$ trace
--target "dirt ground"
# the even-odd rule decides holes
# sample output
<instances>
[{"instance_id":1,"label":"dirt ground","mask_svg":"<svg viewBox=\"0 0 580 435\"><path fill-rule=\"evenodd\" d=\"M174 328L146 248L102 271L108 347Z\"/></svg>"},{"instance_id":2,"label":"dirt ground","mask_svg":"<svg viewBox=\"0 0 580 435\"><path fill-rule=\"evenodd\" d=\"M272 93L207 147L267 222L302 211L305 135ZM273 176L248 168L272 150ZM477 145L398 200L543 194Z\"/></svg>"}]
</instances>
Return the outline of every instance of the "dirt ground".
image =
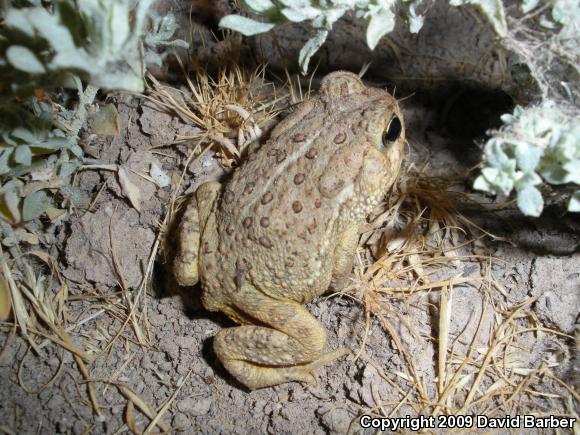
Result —
<instances>
[{"instance_id":1,"label":"dirt ground","mask_svg":"<svg viewBox=\"0 0 580 435\"><path fill-rule=\"evenodd\" d=\"M401 343L412 360L427 397L437 397L437 349L439 292L413 292L389 301L392 312L388 316L401 341L393 340L379 317L371 316L364 350L355 361L352 355L319 370L317 386L292 383L250 392L235 382L222 367L211 349L212 338L220 328L233 324L224 315L207 312L200 304L200 289L177 289L163 259L171 257L171 244L159 230L172 196L174 183L162 188L140 175L149 174L153 164L176 180L191 149L186 145L169 145L178 136L195 132L195 128L135 97L125 96L110 100L119 109L120 136L96 136L87 141L87 147L102 164L120 164L140 194L139 211L128 199L116 175L108 170L89 169L79 172L76 181L91 206L77 209L63 225L50 227L44 245L48 247L68 288L67 306L71 338L92 357L84 377L71 353L50 342L34 353L23 338L3 332L0 344L7 347L0 361L0 432L24 434L142 432L162 407L168 404L160 419L162 431L194 433L373 433L360 427L357 417L364 414L401 416L416 415L417 408L406 401L416 395L405 372L407 364L399 349ZM577 397L550 376L530 377L548 361L553 374L568 385L577 386L577 345L574 341L580 308L580 225L578 218L549 207L540 219L525 219L512 207L490 211L466 208L463 213L495 237L486 237L457 249L458 257L477 254L480 258L462 259L442 265L431 281L456 276L479 279L491 274L504 291L461 283L453 287L448 339L464 355L472 344L483 354L501 320L501 315L530 300L521 315L556 333L529 332L518 336L520 379L534 382L524 395L497 394L491 401L506 414L568 415L578 409ZM412 97L402 102L408 131L409 157L417 166L429 161L431 174L450 175L470 166L479 153L461 133L441 126L441 105ZM330 349L345 345L356 354L365 335L365 307L360 298L341 294L320 297L307 307L328 329ZM201 181L228 176L210 152L188 169L179 194L192 192ZM135 311L141 330L129 325L121 330L128 302L139 306ZM489 402L470 408L469 413L494 413ZM153 267L152 282L141 285L149 266ZM360 278L356 271L365 257L357 256L353 282ZM486 391L494 379L482 379L480 392ZM149 259L158 241L161 247L153 264ZM466 394L458 394L453 405L459 407ZM94 402L89 401L89 384L94 391Z\"/></svg>"}]
</instances>

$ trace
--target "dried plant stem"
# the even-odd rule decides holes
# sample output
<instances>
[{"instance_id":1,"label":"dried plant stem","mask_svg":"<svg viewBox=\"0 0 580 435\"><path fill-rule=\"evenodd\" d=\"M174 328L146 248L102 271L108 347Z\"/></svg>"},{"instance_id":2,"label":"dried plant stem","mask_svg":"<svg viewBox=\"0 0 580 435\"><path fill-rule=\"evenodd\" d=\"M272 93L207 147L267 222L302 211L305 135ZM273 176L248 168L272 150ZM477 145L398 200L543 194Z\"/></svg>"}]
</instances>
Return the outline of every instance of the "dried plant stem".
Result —
<instances>
[{"instance_id":1,"label":"dried plant stem","mask_svg":"<svg viewBox=\"0 0 580 435\"><path fill-rule=\"evenodd\" d=\"M186 383L189 378L191 374L193 369L190 369L186 375L179 381L176 389L171 396L165 403L151 422L147 427L143 433L143 435L147 435L151 433L151 431L155 426L162 416L169 408L177 396L182 387Z\"/></svg>"},{"instance_id":2,"label":"dried plant stem","mask_svg":"<svg viewBox=\"0 0 580 435\"><path fill-rule=\"evenodd\" d=\"M144 401L137 395L127 387L120 385L116 385L119 391L125 398L131 402L153 422L157 415L153 408ZM171 427L166 423L159 419L158 418L155 422L154 426L158 426L163 432L167 433L171 433Z\"/></svg>"},{"instance_id":3,"label":"dried plant stem","mask_svg":"<svg viewBox=\"0 0 580 435\"><path fill-rule=\"evenodd\" d=\"M78 355L72 354L84 378L87 382L87 389L89 397L93 410L97 416L102 416L101 412L100 407L97 400L92 382L90 376L82 359Z\"/></svg>"},{"instance_id":4,"label":"dried plant stem","mask_svg":"<svg viewBox=\"0 0 580 435\"><path fill-rule=\"evenodd\" d=\"M524 308L532 304L537 298L530 298L529 300L519 305L502 324L499 325L492 337L492 341L486 354L480 369L477 374L470 389L463 405L457 412L458 415L465 414L470 405L473 398L478 390L479 385L486 371L490 361L495 352L496 352L499 345L505 338L503 333L507 327L522 310Z\"/></svg>"},{"instance_id":5,"label":"dried plant stem","mask_svg":"<svg viewBox=\"0 0 580 435\"><path fill-rule=\"evenodd\" d=\"M438 355L438 391L440 396L443 392L446 381L447 357L449 330L450 319L451 315L452 297L452 287L443 286L441 290L440 295L439 326Z\"/></svg>"}]
</instances>

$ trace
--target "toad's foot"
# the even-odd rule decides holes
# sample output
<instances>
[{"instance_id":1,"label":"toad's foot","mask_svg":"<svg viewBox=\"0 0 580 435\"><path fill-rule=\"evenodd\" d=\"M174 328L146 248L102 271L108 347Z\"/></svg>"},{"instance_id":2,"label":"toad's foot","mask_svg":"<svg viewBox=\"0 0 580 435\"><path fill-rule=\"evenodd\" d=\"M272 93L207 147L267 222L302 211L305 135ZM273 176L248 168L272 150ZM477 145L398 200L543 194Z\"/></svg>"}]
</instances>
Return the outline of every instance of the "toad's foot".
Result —
<instances>
[{"instance_id":1,"label":"toad's foot","mask_svg":"<svg viewBox=\"0 0 580 435\"><path fill-rule=\"evenodd\" d=\"M243 313L240 318L246 316L262 326L248 325L225 329L219 332L214 341L215 352L227 370L238 380L251 389L266 387L292 381L315 383L315 373L318 368L348 353L348 349L339 349L332 352L324 353L326 341L326 332L322 325L303 307L296 302L275 300L257 292L250 298L246 298L243 307Z\"/></svg>"},{"instance_id":2,"label":"toad's foot","mask_svg":"<svg viewBox=\"0 0 580 435\"><path fill-rule=\"evenodd\" d=\"M317 384L315 373L319 368L328 364L335 360L351 353L349 349L345 348L340 348L330 352L326 353L317 360L307 364L299 366L295 366L288 369L286 376L289 378L285 381L298 381L308 383L315 385Z\"/></svg>"},{"instance_id":3,"label":"toad's foot","mask_svg":"<svg viewBox=\"0 0 580 435\"><path fill-rule=\"evenodd\" d=\"M221 185L216 182L208 182L201 185L194 196L189 199L178 228L179 239L177 245L177 251L173 266L174 274L179 285L184 286L194 286L199 280L199 254L202 228L205 226L215 202L219 195Z\"/></svg>"},{"instance_id":4,"label":"toad's foot","mask_svg":"<svg viewBox=\"0 0 580 435\"><path fill-rule=\"evenodd\" d=\"M252 362L240 360L224 359L223 363L227 370L237 379L249 388L254 389L266 387L294 381L308 383L313 385L317 384L316 372L319 368L328 364L334 360L343 357L351 352L345 348L341 348L330 352L326 353L313 362L301 365L273 367L262 366Z\"/></svg>"}]
</instances>

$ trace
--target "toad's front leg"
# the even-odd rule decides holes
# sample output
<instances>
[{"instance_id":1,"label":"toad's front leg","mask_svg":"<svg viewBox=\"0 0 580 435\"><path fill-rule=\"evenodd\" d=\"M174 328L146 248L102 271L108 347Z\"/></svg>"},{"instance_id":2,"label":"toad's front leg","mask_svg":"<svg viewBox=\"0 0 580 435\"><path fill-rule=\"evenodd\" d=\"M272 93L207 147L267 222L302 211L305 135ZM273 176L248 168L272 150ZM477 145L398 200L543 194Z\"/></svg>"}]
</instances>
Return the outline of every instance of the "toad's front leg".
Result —
<instances>
[{"instance_id":1,"label":"toad's front leg","mask_svg":"<svg viewBox=\"0 0 580 435\"><path fill-rule=\"evenodd\" d=\"M326 334L324 327L303 307L294 301L279 301L252 290L243 303L243 313L241 317L261 325L246 325L225 329L219 332L214 341L214 349L221 362L232 375L251 390L292 381L315 383L315 373L318 368L350 352L343 348L325 354Z\"/></svg>"}]
</instances>

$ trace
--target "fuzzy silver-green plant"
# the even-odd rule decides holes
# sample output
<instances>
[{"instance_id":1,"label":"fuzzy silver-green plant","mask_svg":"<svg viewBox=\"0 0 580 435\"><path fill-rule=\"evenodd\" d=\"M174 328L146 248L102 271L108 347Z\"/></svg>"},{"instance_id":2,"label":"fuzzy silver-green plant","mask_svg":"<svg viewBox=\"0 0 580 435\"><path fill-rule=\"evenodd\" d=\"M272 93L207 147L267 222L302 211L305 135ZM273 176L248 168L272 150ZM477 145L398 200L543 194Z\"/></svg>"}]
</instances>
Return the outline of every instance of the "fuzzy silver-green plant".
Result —
<instances>
[{"instance_id":1,"label":"fuzzy silver-green plant","mask_svg":"<svg viewBox=\"0 0 580 435\"><path fill-rule=\"evenodd\" d=\"M528 14L529 19L516 22L504 42L521 56L539 87L543 102L524 108L517 106L512 114L503 115L503 127L491 133L491 137L484 146L484 166L473 187L504 197L516 190L518 208L526 215L539 217L545 204L538 186L543 184L580 186L580 110L578 106L577 93L580 89L580 0L524 0L520 6L522 14ZM580 212L580 190L576 189L568 204L568 211Z\"/></svg>"},{"instance_id":2,"label":"fuzzy silver-green plant","mask_svg":"<svg viewBox=\"0 0 580 435\"><path fill-rule=\"evenodd\" d=\"M580 2L577 0L554 0L550 2L546 2L545 0L523 0L521 4L521 9L523 13L528 13L541 6L548 5L552 7L546 9L540 16L540 23L543 27L553 29L559 26L565 26L569 25L574 26L578 26L578 21L580 18Z\"/></svg>"},{"instance_id":3,"label":"fuzzy silver-green plant","mask_svg":"<svg viewBox=\"0 0 580 435\"><path fill-rule=\"evenodd\" d=\"M160 64L162 56L156 52L159 47L177 46L188 47L187 42L179 40L169 41L176 29L176 22L171 14L164 17L151 16L150 8L154 0L127 1L123 0L85 0L78 2L71 0L56 0L50 10L41 6L21 8L11 7L9 1L0 12L4 22L0 34L0 80L6 88L3 93L29 94L36 88L53 88L66 82L71 72L97 88L142 92L144 88L143 76L145 61ZM149 17L152 29L148 31Z\"/></svg>"},{"instance_id":4,"label":"fuzzy silver-green plant","mask_svg":"<svg viewBox=\"0 0 580 435\"><path fill-rule=\"evenodd\" d=\"M317 32L302 48L299 55L299 63L303 73L307 72L310 59L324 43L334 23L349 11L354 11L356 16L367 21L366 42L370 49L374 49L382 37L394 30L396 17L395 10L407 21L411 33L418 33L424 23L424 15L418 11L425 0L242 0L242 4L248 12L262 18L262 22L239 15L229 15L220 20L220 26L234 30L248 36L266 32L272 29L277 25L286 22L298 22L309 21ZM490 22L498 35L504 37L507 33L507 27L505 11L501 0L448 0L453 7L465 5L479 9Z\"/></svg>"},{"instance_id":5,"label":"fuzzy silver-green plant","mask_svg":"<svg viewBox=\"0 0 580 435\"><path fill-rule=\"evenodd\" d=\"M25 183L18 179L11 179L0 187L0 217L10 224L15 225L38 218L51 205L51 201L47 193L43 190L39 190L27 193L25 190Z\"/></svg>"},{"instance_id":6,"label":"fuzzy silver-green plant","mask_svg":"<svg viewBox=\"0 0 580 435\"><path fill-rule=\"evenodd\" d=\"M39 6L24 8L5 7L2 13L5 22L0 43L0 73L3 77L2 81L9 82L11 93L30 93L31 87L51 87L64 82L68 73L73 73L97 87L141 91L143 87L140 45L148 10L153 0L142 0L136 4L133 20L131 2L111 0L83 0L78 7L70 0L55 1L52 13L46 8Z\"/></svg>"},{"instance_id":7,"label":"fuzzy silver-green plant","mask_svg":"<svg viewBox=\"0 0 580 435\"><path fill-rule=\"evenodd\" d=\"M46 210L48 197L44 190L29 192L20 177L61 180L59 194L73 206L79 203L78 192L67 183L70 177L85 160L78 144L78 132L86 120L87 109L92 103L99 88L138 91L144 90L143 71L147 63L161 64L166 54L162 50L168 47L188 47L187 42L179 40L170 40L177 27L172 14L160 18L149 10L154 0L127 1L123 0L55 0L51 2L6 0L2 5L0 13L3 23L0 29L0 94L6 97L0 103L0 181L4 184L0 189L0 218L14 225L35 219ZM36 94L48 97L50 91L62 87L77 89L79 100L76 108L68 110L61 106L59 111L54 111L49 99L43 102L34 97L25 100L12 98Z\"/></svg>"},{"instance_id":8,"label":"fuzzy silver-green plant","mask_svg":"<svg viewBox=\"0 0 580 435\"><path fill-rule=\"evenodd\" d=\"M309 22L317 32L302 48L299 55L299 63L303 73L307 72L310 59L324 43L335 22L347 12L354 11L356 16L367 21L366 40L369 48L374 49L381 38L392 31L395 25L395 9L407 22L411 33L417 33L423 25L424 17L420 10L425 0L242 0L242 5L247 12L261 18L260 21L240 15L228 15L220 20L220 26L234 30L248 36L264 33L285 22ZM541 23L545 28L556 28L560 26L577 26L580 21L580 7L579 0L553 0L542 16ZM489 21L497 35L503 38L508 37L508 25L504 6L502 0L448 0L451 6L468 6L479 10ZM523 13L529 12L545 1L541 0L524 0L521 7ZM563 28L563 33L568 33L569 28Z\"/></svg>"},{"instance_id":9,"label":"fuzzy silver-green plant","mask_svg":"<svg viewBox=\"0 0 580 435\"><path fill-rule=\"evenodd\" d=\"M162 49L171 48L188 48L189 44L185 41L178 39L171 40L171 38L177 30L177 23L174 15L170 13L162 17L156 16L152 18L151 30L145 34L144 43L146 49L144 59L144 64L154 64L160 66L170 52ZM161 53L158 52L159 48L163 50Z\"/></svg>"},{"instance_id":10,"label":"fuzzy silver-green plant","mask_svg":"<svg viewBox=\"0 0 580 435\"><path fill-rule=\"evenodd\" d=\"M264 21L257 21L251 18L238 15L228 15L220 20L220 26L234 30L248 36L266 32L272 29L277 25L289 21L295 23L309 21L317 33L302 47L299 56L299 63L303 73L307 72L310 59L324 43L334 23L349 11L354 11L357 17L364 19L368 22L366 33L366 42L371 49L375 48L381 38L393 30L395 23L395 14L393 10L396 0L243 0L242 4L248 12L261 17ZM423 0L402 0L401 5L408 22L410 31L415 33L419 31L423 23L423 16L417 12L417 7Z\"/></svg>"},{"instance_id":11,"label":"fuzzy silver-green plant","mask_svg":"<svg viewBox=\"0 0 580 435\"><path fill-rule=\"evenodd\" d=\"M51 154L61 150L67 150L77 157L82 156L82 150L78 145L75 138L67 137L64 132L53 126L54 114L50 105L41 102L33 105L35 113L19 108L15 108L11 111L6 107L2 113L3 118L0 124L0 175L16 175L20 176L34 169L33 162L35 157Z\"/></svg>"},{"instance_id":12,"label":"fuzzy silver-green plant","mask_svg":"<svg viewBox=\"0 0 580 435\"><path fill-rule=\"evenodd\" d=\"M537 187L543 182L558 185L570 183L580 187L580 123L575 112L565 113L552 101L547 101L539 105L526 108L516 107L512 114L502 115L504 125L494 133L484 146L484 166L479 177L475 180L474 187L480 190L505 197L515 190L517 194L517 204L522 213L531 216L539 216L544 206L543 198ZM568 205L568 211L580 212L580 190L576 190L572 196Z\"/></svg>"},{"instance_id":13,"label":"fuzzy silver-green plant","mask_svg":"<svg viewBox=\"0 0 580 435\"><path fill-rule=\"evenodd\" d=\"M68 198L66 191L69 178L83 162L83 152L77 142L77 136L62 124L69 134L54 126L57 115L53 112L51 104L33 99L28 110L21 106L8 106L3 108L0 123L0 179L3 184L0 188L0 218L12 225L18 225L38 218L53 202L44 190L31 190L23 180L33 179L38 180L57 180L48 186L58 187L62 197ZM77 122L75 115L78 111L64 111L59 114L62 120L70 120L70 126ZM84 94L80 88L80 102L84 105ZM0 235L7 234L1 227Z\"/></svg>"}]
</instances>

